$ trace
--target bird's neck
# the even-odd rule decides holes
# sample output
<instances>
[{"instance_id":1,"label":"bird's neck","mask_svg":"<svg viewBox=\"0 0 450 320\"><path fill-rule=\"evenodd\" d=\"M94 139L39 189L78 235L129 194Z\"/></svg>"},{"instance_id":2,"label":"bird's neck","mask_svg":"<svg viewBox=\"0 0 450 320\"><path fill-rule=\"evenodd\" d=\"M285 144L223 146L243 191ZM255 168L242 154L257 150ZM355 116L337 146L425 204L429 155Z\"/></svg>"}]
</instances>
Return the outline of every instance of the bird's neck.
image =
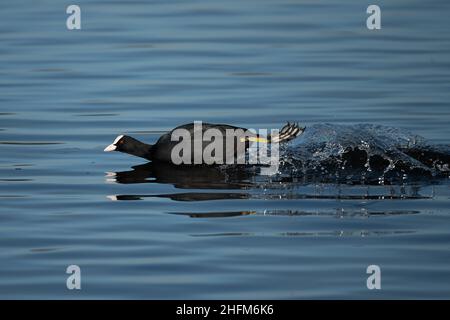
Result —
<instances>
[{"instance_id":1,"label":"bird's neck","mask_svg":"<svg viewBox=\"0 0 450 320\"><path fill-rule=\"evenodd\" d=\"M147 144L137 140L136 147L126 152L130 154L139 157L149 160L152 160L153 154L153 145Z\"/></svg>"}]
</instances>

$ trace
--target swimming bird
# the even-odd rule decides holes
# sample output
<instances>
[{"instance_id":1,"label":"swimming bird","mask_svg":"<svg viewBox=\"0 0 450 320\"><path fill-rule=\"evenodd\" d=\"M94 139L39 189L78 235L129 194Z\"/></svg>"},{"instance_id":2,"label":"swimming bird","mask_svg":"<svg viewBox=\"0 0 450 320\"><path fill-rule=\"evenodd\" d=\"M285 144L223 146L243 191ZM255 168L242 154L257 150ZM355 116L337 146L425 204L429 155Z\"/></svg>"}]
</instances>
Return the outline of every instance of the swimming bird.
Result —
<instances>
[{"instance_id":1,"label":"swimming bird","mask_svg":"<svg viewBox=\"0 0 450 320\"><path fill-rule=\"evenodd\" d=\"M124 135L117 136L113 143L106 147L103 151L107 152L116 151L125 153L152 161L168 162L172 164L172 150L180 141L172 141L172 134L177 130L181 129L188 133L190 137L192 149L191 156L192 163L194 163L194 158L197 153L201 152L202 154L205 149L212 141L203 138L203 134L210 129L214 129L216 133L221 133L223 138L226 139L229 132L234 132L235 136L232 138L244 143L245 148L238 148L237 143L234 144L234 148L230 151L225 149L226 143L222 143L224 150L223 155L227 160L230 157L237 157L242 156L242 150L245 152L254 142L267 143L282 143L287 142L302 134L305 129L297 124L288 122L277 134L273 136L269 135L264 137L244 128L223 124L201 123L200 127L195 123L185 124L177 127L161 136L156 143L152 145L140 141L130 136ZM201 150L194 149L195 144L201 144ZM195 141L201 138L201 141Z\"/></svg>"}]
</instances>

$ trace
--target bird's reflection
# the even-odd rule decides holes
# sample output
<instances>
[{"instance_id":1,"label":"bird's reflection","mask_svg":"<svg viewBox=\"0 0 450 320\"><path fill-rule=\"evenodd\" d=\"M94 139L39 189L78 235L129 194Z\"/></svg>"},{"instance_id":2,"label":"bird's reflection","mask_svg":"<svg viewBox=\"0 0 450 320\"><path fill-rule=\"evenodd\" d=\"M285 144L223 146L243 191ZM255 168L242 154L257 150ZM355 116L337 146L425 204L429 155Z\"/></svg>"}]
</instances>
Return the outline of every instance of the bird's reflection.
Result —
<instances>
[{"instance_id":1,"label":"bird's reflection","mask_svg":"<svg viewBox=\"0 0 450 320\"><path fill-rule=\"evenodd\" d=\"M146 198L165 198L175 201L200 201L253 199L254 200L354 200L393 200L430 199L433 195L420 195L420 186L385 186L389 189L381 189L374 186L375 190L370 190L368 186L354 190L347 189L340 184L328 184L327 188L315 188L311 182L284 176L271 178L259 175L258 169L246 166L231 166L227 167L209 166L179 166L166 163L153 162L132 167L132 170L106 174L106 181L122 184L156 183L163 184L169 184L177 188L190 190L185 192L137 194L124 194L108 195L109 199L114 201L135 200L142 200ZM231 215L244 215L234 213ZM223 214L219 211L218 216ZM326 184L315 184L314 186Z\"/></svg>"},{"instance_id":2,"label":"bird's reflection","mask_svg":"<svg viewBox=\"0 0 450 320\"><path fill-rule=\"evenodd\" d=\"M347 237L359 237L363 238L370 237L379 237L395 235L410 235L418 232L415 230L370 230L372 231L364 230L330 230L332 231L314 232L274 232L269 234L269 236L274 237L306 237L310 238L325 237L334 237L338 238ZM211 233L191 234L192 237L208 237L206 238L215 237L256 237L267 236L267 234L260 233L256 232L224 232L220 233Z\"/></svg>"},{"instance_id":3,"label":"bird's reflection","mask_svg":"<svg viewBox=\"0 0 450 320\"><path fill-rule=\"evenodd\" d=\"M278 210L232 211L225 212L221 211L197 212L169 212L170 214L186 216L193 218L215 218L232 217L253 215L262 216L324 216L340 218L351 217L367 218L372 217L382 216L413 215L421 213L417 210L396 210L376 211L363 209L359 210L346 210L342 209L334 211L323 211L319 212L287 209L283 210L279 209Z\"/></svg>"},{"instance_id":4,"label":"bird's reflection","mask_svg":"<svg viewBox=\"0 0 450 320\"><path fill-rule=\"evenodd\" d=\"M174 201L200 201L223 200L229 200L246 199L250 198L250 195L244 192L240 193L235 192L231 193L217 192L190 192L188 193L159 194L147 194L125 195L112 195L106 196L111 200L115 201L138 200L142 200L145 198L166 198L170 199Z\"/></svg>"},{"instance_id":5,"label":"bird's reflection","mask_svg":"<svg viewBox=\"0 0 450 320\"><path fill-rule=\"evenodd\" d=\"M156 162L150 162L145 164L131 167L133 170L127 171L108 173L106 177L107 181L123 184L152 183L156 183L171 184L177 188L192 189L244 189L255 184L252 180L257 174L256 169L242 166L227 167L209 166L187 166Z\"/></svg>"}]
</instances>

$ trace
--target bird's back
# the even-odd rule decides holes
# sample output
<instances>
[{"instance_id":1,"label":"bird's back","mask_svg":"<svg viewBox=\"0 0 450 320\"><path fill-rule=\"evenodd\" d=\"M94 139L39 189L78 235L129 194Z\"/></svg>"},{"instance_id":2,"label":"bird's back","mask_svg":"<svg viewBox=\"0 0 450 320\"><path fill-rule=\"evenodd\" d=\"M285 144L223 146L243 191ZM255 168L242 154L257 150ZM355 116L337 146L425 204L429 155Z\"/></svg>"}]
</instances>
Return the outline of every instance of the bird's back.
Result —
<instances>
[{"instance_id":1,"label":"bird's back","mask_svg":"<svg viewBox=\"0 0 450 320\"><path fill-rule=\"evenodd\" d=\"M183 141L184 137L172 142L172 137L174 137L178 134L184 136L185 134L190 137L191 157L191 163L194 163L194 154L201 154L202 156L206 147L211 144L211 141L205 140L203 137L206 131L212 129L219 130L215 132L220 133L223 138L222 144L223 148L223 163L224 163L231 158L233 159L241 155L237 147L237 143L246 136L256 136L256 134L246 132L247 129L224 124L220 124L202 123L200 128L200 124L188 123L189 124L180 125L169 132L162 135L154 146L153 149L153 156L155 160L168 162L172 162L172 149ZM225 140L228 134L235 134L234 148L231 150L227 150L226 146L227 144ZM201 151L193 148L198 145L202 146ZM213 136L217 135L211 131L210 132Z\"/></svg>"}]
</instances>

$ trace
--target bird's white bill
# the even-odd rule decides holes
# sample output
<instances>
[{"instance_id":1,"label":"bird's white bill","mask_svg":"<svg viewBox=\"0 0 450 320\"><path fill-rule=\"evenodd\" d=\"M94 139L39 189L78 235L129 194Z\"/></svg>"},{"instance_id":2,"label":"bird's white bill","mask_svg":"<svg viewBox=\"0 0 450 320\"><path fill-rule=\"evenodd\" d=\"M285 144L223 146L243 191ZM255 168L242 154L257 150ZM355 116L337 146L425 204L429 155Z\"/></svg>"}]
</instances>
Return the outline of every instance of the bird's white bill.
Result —
<instances>
[{"instance_id":1,"label":"bird's white bill","mask_svg":"<svg viewBox=\"0 0 450 320\"><path fill-rule=\"evenodd\" d=\"M115 177L118 175L114 172L105 172L105 177L108 177L106 178L111 177Z\"/></svg>"},{"instance_id":2,"label":"bird's white bill","mask_svg":"<svg viewBox=\"0 0 450 320\"><path fill-rule=\"evenodd\" d=\"M111 144L105 148L104 151L104 152L108 152L115 151L117 148L117 146L113 144Z\"/></svg>"}]
</instances>

